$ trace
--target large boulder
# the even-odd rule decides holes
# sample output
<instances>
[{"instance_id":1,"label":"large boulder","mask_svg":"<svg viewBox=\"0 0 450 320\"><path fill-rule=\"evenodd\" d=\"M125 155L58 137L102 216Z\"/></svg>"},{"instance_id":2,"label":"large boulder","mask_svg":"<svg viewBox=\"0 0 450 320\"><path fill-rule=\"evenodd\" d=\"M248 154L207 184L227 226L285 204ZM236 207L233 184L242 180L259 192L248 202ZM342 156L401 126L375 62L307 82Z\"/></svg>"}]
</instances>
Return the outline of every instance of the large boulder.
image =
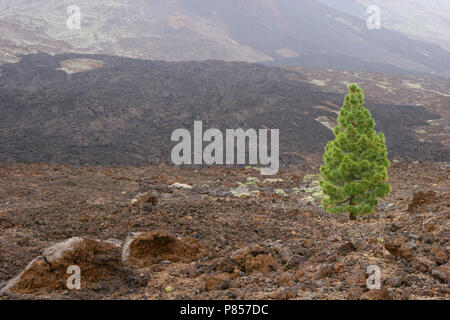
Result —
<instances>
[{"instance_id":1,"label":"large boulder","mask_svg":"<svg viewBox=\"0 0 450 320\"><path fill-rule=\"evenodd\" d=\"M68 287L68 280L74 272L69 266L75 266L75 268L79 268L81 289L85 289L94 288L100 286L105 287L105 282L121 280L124 272L122 268L120 245L120 241L105 241L84 237L74 237L54 245L46 249L42 255L32 260L20 274L9 281L0 293L5 294L46 294L65 291L75 288Z\"/></svg>"}]
</instances>

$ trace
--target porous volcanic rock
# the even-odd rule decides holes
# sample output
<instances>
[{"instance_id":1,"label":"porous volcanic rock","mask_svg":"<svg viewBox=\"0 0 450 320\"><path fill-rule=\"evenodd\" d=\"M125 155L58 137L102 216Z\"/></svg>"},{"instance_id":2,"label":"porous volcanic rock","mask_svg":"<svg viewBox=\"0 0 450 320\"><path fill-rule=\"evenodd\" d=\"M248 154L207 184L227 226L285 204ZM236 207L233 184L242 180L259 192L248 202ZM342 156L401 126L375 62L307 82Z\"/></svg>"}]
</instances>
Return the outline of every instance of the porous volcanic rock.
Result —
<instances>
[{"instance_id":1,"label":"porous volcanic rock","mask_svg":"<svg viewBox=\"0 0 450 320\"><path fill-rule=\"evenodd\" d=\"M435 200L436 196L436 194L434 191L430 190L431 191L425 192L421 191L414 193L413 197L408 205L408 210L409 212L413 212L419 209L423 206L431 203Z\"/></svg>"},{"instance_id":2,"label":"porous volcanic rock","mask_svg":"<svg viewBox=\"0 0 450 320\"><path fill-rule=\"evenodd\" d=\"M380 289L373 289L366 292L359 298L362 300L392 300L392 298L388 291L386 287L384 287Z\"/></svg>"},{"instance_id":3,"label":"porous volcanic rock","mask_svg":"<svg viewBox=\"0 0 450 320\"><path fill-rule=\"evenodd\" d=\"M221 273L219 274L214 274L207 277L205 281L205 289L209 291L220 290L225 290L231 287L231 278L229 274L227 273Z\"/></svg>"},{"instance_id":4,"label":"porous volcanic rock","mask_svg":"<svg viewBox=\"0 0 450 320\"><path fill-rule=\"evenodd\" d=\"M130 234L125 241L122 251L122 261L140 267L152 265L161 261L184 262L190 262L198 259L207 254L208 249L196 239L190 238L177 238L170 234L164 231L140 232Z\"/></svg>"},{"instance_id":5,"label":"porous volcanic rock","mask_svg":"<svg viewBox=\"0 0 450 320\"><path fill-rule=\"evenodd\" d=\"M71 274L67 268L74 265L80 268L81 285L82 289L94 288L100 284L103 289L108 281L115 281L122 278L122 274L125 272L122 268L120 249L120 245L115 241L103 241L86 237L74 237L55 244L44 251L42 255L32 260L22 272L17 276L9 281L1 291L2 294L45 294L55 292L60 292L68 290L67 281Z\"/></svg>"},{"instance_id":6,"label":"porous volcanic rock","mask_svg":"<svg viewBox=\"0 0 450 320\"><path fill-rule=\"evenodd\" d=\"M231 259L237 262L240 266L246 273L259 272L269 272L274 271L279 269L281 265L279 259L278 259L264 248L258 245L253 246L237 250L231 255Z\"/></svg>"}]
</instances>

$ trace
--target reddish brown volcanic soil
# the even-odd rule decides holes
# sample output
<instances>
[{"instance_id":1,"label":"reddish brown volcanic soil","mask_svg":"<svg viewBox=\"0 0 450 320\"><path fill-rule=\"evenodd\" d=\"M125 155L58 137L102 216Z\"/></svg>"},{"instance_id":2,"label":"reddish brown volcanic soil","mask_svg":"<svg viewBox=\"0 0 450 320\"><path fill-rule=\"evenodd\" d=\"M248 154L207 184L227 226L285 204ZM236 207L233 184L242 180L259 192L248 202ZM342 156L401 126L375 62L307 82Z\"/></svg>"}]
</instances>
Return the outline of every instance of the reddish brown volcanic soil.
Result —
<instances>
[{"instance_id":1,"label":"reddish brown volcanic soil","mask_svg":"<svg viewBox=\"0 0 450 320\"><path fill-rule=\"evenodd\" d=\"M394 163L389 170L393 194L381 202L374 214L350 222L348 217L328 214L321 209L319 203L306 204L304 191L295 192L295 188L309 187L302 181L306 173L317 173L317 168L300 167L283 170L275 177L284 181L263 184L264 177L249 169L208 168L197 170L185 170L166 167L84 167L49 164L1 164L0 169L0 289L46 249L53 244L71 237L86 236L103 240L114 238L122 241L132 232L162 231L142 238L131 251L141 250L136 259L145 254L145 242L157 249L157 254L143 264L111 274L108 284L71 291L49 286L36 291L20 288L11 294L4 294L0 299L63 298L109 299L113 298L144 299L358 299L388 298L399 299L449 299L448 276L449 237L450 169L448 164L420 164ZM367 291L366 282L368 265L377 265L381 270L382 291ZM260 190L248 197L234 197L231 192L240 182L246 183L248 177L258 177L261 182L247 185L249 190ZM92 255L85 253L83 259L94 265L104 263L95 254L100 254L106 259L103 249ZM193 189L176 189L168 187L175 182L189 184ZM41 282L47 271L38 268L34 271ZM146 192L147 196L142 197L133 205L132 200L137 194ZM275 189L283 189L287 195L277 195ZM122 268L115 255L115 268ZM179 250L185 245L190 251ZM44 297L38 292L45 290Z\"/></svg>"}]
</instances>

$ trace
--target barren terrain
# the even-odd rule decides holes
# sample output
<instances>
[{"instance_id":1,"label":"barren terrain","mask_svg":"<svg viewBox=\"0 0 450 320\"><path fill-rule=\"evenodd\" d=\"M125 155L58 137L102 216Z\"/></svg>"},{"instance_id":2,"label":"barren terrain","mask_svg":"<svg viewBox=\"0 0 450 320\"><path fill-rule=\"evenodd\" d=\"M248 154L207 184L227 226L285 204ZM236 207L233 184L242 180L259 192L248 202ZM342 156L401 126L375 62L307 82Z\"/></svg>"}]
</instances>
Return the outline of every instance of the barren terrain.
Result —
<instances>
[{"instance_id":1,"label":"barren terrain","mask_svg":"<svg viewBox=\"0 0 450 320\"><path fill-rule=\"evenodd\" d=\"M362 74L302 68L290 70L249 63L212 61L200 62L164 62L95 55L68 54L55 56L37 54L22 57L21 62L1 65L0 90L0 162L52 162L72 164L115 165L141 165L171 163L170 154L176 143L171 141L172 132L181 127L192 132L194 121L202 119L205 129L267 128L280 130L280 160L282 164L301 163L322 154L325 144L334 137L332 131L349 83L359 83L367 96L366 105L374 117L377 131L383 131L386 137L388 152L392 159L446 161L450 158L449 135L449 80L443 77L393 76L375 73Z\"/></svg>"},{"instance_id":2,"label":"barren terrain","mask_svg":"<svg viewBox=\"0 0 450 320\"><path fill-rule=\"evenodd\" d=\"M393 194L381 202L374 214L352 221L345 217L326 213L320 209L320 195L317 191L317 167L292 167L267 180L254 168L210 168L185 170L162 166L138 167L72 166L53 164L2 164L0 168L0 289L50 246L73 237L89 237L86 241L63 253L58 265L52 262L56 252L46 253L25 272L20 280L8 293L3 292L2 299L64 298L109 299L113 298L150 299L448 299L450 171L448 164L442 163L427 164L393 163L390 169L390 182L393 188ZM64 286L67 264L81 264L81 290L69 290ZM366 286L368 265L377 265L381 271L382 289L369 291ZM127 245L122 242L134 232L143 232L121 256L119 248Z\"/></svg>"}]
</instances>

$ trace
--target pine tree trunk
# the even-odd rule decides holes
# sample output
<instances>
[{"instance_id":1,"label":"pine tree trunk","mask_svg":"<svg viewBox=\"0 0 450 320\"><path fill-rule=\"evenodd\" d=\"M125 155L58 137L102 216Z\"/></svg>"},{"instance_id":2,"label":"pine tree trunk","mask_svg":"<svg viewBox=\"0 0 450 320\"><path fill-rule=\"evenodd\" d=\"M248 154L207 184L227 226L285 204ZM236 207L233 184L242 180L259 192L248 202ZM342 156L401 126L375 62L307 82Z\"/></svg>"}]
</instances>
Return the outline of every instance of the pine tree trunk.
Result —
<instances>
[{"instance_id":1,"label":"pine tree trunk","mask_svg":"<svg viewBox=\"0 0 450 320\"><path fill-rule=\"evenodd\" d=\"M356 215L353 214L355 213L350 212L350 220L356 220ZM353 195L350 199L349 204L353 206L354 205L353 200Z\"/></svg>"}]
</instances>

